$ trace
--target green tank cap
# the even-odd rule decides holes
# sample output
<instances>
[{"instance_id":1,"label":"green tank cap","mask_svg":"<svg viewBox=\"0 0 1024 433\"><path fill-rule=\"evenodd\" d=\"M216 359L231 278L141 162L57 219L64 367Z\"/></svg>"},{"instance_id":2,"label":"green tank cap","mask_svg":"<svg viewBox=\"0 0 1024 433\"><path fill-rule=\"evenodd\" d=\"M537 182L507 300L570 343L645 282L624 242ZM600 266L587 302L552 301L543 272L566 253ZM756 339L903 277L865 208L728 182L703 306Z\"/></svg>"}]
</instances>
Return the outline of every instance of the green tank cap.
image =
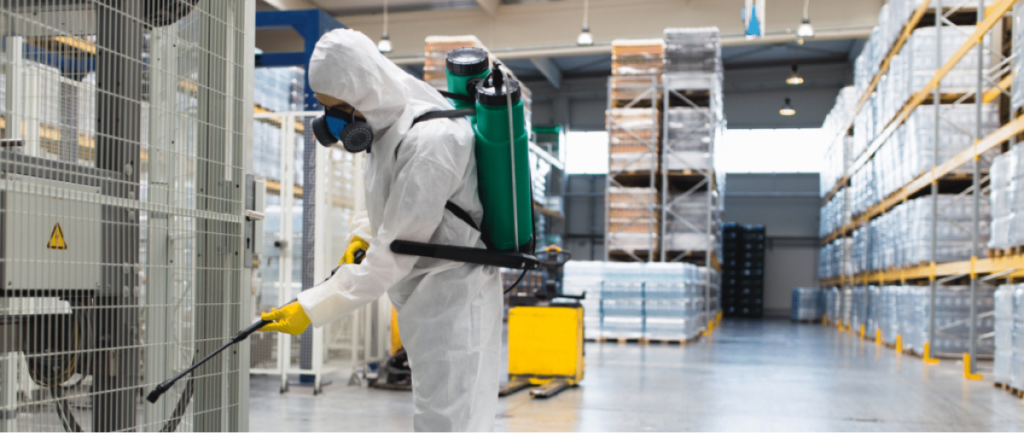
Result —
<instances>
[{"instance_id":1,"label":"green tank cap","mask_svg":"<svg viewBox=\"0 0 1024 433\"><path fill-rule=\"evenodd\" d=\"M496 70L488 79L482 80L477 84L477 101L484 105L495 106L503 106L508 104L502 75ZM520 101L521 97L521 89L518 81L510 77L508 85L511 91L512 101L513 105Z\"/></svg>"},{"instance_id":2,"label":"green tank cap","mask_svg":"<svg viewBox=\"0 0 1024 433\"><path fill-rule=\"evenodd\" d=\"M449 73L464 76L474 76L486 71L489 69L489 57L487 52L481 48L473 47L463 47L451 51L447 54L446 61L446 68Z\"/></svg>"}]
</instances>

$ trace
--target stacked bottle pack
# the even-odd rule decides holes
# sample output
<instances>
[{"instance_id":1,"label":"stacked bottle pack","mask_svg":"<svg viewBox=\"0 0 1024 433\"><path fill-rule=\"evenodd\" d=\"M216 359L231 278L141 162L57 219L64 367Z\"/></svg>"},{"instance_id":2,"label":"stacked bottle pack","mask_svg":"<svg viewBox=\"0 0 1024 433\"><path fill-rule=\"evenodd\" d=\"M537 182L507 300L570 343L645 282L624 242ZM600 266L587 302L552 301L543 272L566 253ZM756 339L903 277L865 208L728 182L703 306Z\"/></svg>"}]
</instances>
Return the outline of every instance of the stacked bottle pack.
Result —
<instances>
[{"instance_id":1,"label":"stacked bottle pack","mask_svg":"<svg viewBox=\"0 0 1024 433\"><path fill-rule=\"evenodd\" d=\"M673 251L706 251L714 246L714 235L717 231L720 215L714 207L713 202L709 202L707 192L701 191L683 192L670 190L669 197L666 206L670 216L664 223L665 236L664 241L666 250Z\"/></svg>"},{"instance_id":2,"label":"stacked bottle pack","mask_svg":"<svg viewBox=\"0 0 1024 433\"><path fill-rule=\"evenodd\" d=\"M722 292L721 305L725 317L763 317L763 311L765 232L764 226L744 225L725 223L722 229L723 254L722 267Z\"/></svg>"},{"instance_id":3,"label":"stacked bottle pack","mask_svg":"<svg viewBox=\"0 0 1024 433\"><path fill-rule=\"evenodd\" d=\"M991 237L988 248L1004 249L1024 244L1024 212L1020 212L1024 207L1024 147L1018 145L1011 148L1009 152L1000 155L993 160L990 175L991 187L990 200L992 215Z\"/></svg>"},{"instance_id":4,"label":"stacked bottle pack","mask_svg":"<svg viewBox=\"0 0 1024 433\"><path fill-rule=\"evenodd\" d=\"M1011 106L1014 112L1024 106L1024 7L1019 2L1013 8L1012 43L1014 53L1012 66L1013 70L1013 81L1011 87L1012 96L1011 101Z\"/></svg>"},{"instance_id":5,"label":"stacked bottle pack","mask_svg":"<svg viewBox=\"0 0 1024 433\"><path fill-rule=\"evenodd\" d=\"M820 320L823 313L823 303L822 299L823 293L822 289L814 287L807 287L803 288L796 288L792 290L791 305L791 320L796 321L811 321Z\"/></svg>"},{"instance_id":6,"label":"stacked bottle pack","mask_svg":"<svg viewBox=\"0 0 1024 433\"><path fill-rule=\"evenodd\" d=\"M977 116L977 107L973 104L963 104L944 108L939 130L938 160L934 157L935 117L934 109L928 108L915 110L907 119L879 149L873 159L852 176L851 187L851 208L854 215L862 213L870 206L888 196L913 179L931 169L934 164L940 164L956 155L974 143L974 134ZM1000 127L998 104L987 104L982 107L982 136L986 136ZM981 169L988 168L988 163L998 151L990 151L979 160ZM970 163L959 168L958 173L968 173L973 169Z\"/></svg>"},{"instance_id":7,"label":"stacked bottle pack","mask_svg":"<svg viewBox=\"0 0 1024 433\"><path fill-rule=\"evenodd\" d=\"M995 346L993 380L998 384L1008 385L1018 390L1024 390L1024 285L1003 285L997 289L994 296L995 308Z\"/></svg>"},{"instance_id":8,"label":"stacked bottle pack","mask_svg":"<svg viewBox=\"0 0 1024 433\"><path fill-rule=\"evenodd\" d=\"M818 278L822 279L836 277L843 275L850 275L852 269L849 251L852 250L853 242L852 238L847 237L834 240L830 243L823 246L820 250L819 255Z\"/></svg>"},{"instance_id":9,"label":"stacked bottle pack","mask_svg":"<svg viewBox=\"0 0 1024 433\"><path fill-rule=\"evenodd\" d=\"M565 293L576 295L587 294L583 302L586 339L641 339L679 341L690 340L697 337L707 322L718 311L712 311L705 315L705 294L707 281L716 281L717 275L705 268L683 263L627 263L570 261L565 266L563 285ZM711 286L711 292L717 297L716 286Z\"/></svg>"},{"instance_id":10,"label":"stacked bottle pack","mask_svg":"<svg viewBox=\"0 0 1024 433\"><path fill-rule=\"evenodd\" d=\"M707 107L670 107L665 117L666 133L662 144L664 151L663 168L669 170L712 170L710 156L711 144L714 137L716 124L712 121L713 117Z\"/></svg>"},{"instance_id":11,"label":"stacked bottle pack","mask_svg":"<svg viewBox=\"0 0 1024 433\"><path fill-rule=\"evenodd\" d=\"M304 69L296 67L278 67L274 68L256 68L254 84L254 103L264 110L275 112L302 111L304 103L303 92L305 76ZM282 118L256 119L253 125L253 166L255 174L269 180L281 182L281 162ZM302 130L295 129L294 133L295 163L295 185L303 186L303 157L305 138Z\"/></svg>"},{"instance_id":12,"label":"stacked bottle pack","mask_svg":"<svg viewBox=\"0 0 1024 433\"><path fill-rule=\"evenodd\" d=\"M722 72L721 49L719 30L715 27L706 27L702 28L669 28L664 31L665 52L664 57L664 73L669 74L693 72L700 72L720 74Z\"/></svg>"},{"instance_id":13,"label":"stacked bottle pack","mask_svg":"<svg viewBox=\"0 0 1024 433\"><path fill-rule=\"evenodd\" d=\"M910 200L894 207L888 212L872 221L865 227L855 230L851 238L845 238L851 242L851 273L879 270L902 266L917 265L931 260L931 221L933 217L931 197L926 196ZM972 239L970 229L973 219L973 200L971 195L959 197L951 194L939 194L938 199L939 214L936 230L936 262L966 260L971 257ZM989 239L989 204L982 200L980 210L981 219L979 236L983 245ZM840 275L830 271L828 276ZM978 256L984 256L983 250Z\"/></svg>"},{"instance_id":14,"label":"stacked bottle pack","mask_svg":"<svg viewBox=\"0 0 1024 433\"><path fill-rule=\"evenodd\" d=\"M858 331L863 324L866 336L875 336L879 330L884 343L894 345L899 335L904 349L923 356L924 344L928 341L930 329L931 289L927 286L856 286L841 290L834 288L827 291L825 303L833 307L827 314L829 321L836 324L836 319L843 319L843 323ZM932 354L960 354L968 351L970 306L970 286L939 286L936 291L935 308L935 339L931 348ZM991 288L978 288L977 305L979 317L977 324L977 335L993 332L999 319L992 317L991 312L997 308L995 293ZM979 353L992 353L993 347L984 339L980 339Z\"/></svg>"}]
</instances>

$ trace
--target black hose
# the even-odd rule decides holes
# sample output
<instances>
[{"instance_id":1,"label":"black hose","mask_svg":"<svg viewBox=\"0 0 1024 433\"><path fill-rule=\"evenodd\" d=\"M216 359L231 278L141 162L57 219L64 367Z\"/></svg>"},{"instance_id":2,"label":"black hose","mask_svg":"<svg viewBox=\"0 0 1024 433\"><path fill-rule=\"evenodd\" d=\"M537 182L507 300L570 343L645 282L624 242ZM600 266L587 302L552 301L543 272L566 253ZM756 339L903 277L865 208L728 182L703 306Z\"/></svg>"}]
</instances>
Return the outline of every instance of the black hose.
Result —
<instances>
[{"instance_id":1,"label":"black hose","mask_svg":"<svg viewBox=\"0 0 1024 433\"><path fill-rule=\"evenodd\" d=\"M518 285L523 279L527 270L524 269L521 273L517 280L508 288L504 291L504 294L508 294L511 290L515 289Z\"/></svg>"},{"instance_id":2,"label":"black hose","mask_svg":"<svg viewBox=\"0 0 1024 433\"><path fill-rule=\"evenodd\" d=\"M83 432L82 428L75 418L67 401L63 398L63 394L61 390L61 386L59 385L50 388L51 393L55 399L56 411L65 431L70 432Z\"/></svg>"},{"instance_id":3,"label":"black hose","mask_svg":"<svg viewBox=\"0 0 1024 433\"><path fill-rule=\"evenodd\" d=\"M176 431L189 404L193 395L193 391L194 387L193 382L194 377L190 375L183 393L179 400L171 417L160 431L168 433Z\"/></svg>"}]
</instances>

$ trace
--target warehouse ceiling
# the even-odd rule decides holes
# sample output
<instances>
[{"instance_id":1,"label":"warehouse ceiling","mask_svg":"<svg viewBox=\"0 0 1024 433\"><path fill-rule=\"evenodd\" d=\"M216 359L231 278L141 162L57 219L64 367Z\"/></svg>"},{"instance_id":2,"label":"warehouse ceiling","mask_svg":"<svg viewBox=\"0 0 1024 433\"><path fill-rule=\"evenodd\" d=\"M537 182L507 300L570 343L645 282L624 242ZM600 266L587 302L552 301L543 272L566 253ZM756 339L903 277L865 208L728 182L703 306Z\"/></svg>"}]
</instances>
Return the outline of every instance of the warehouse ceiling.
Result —
<instances>
[{"instance_id":1,"label":"warehouse ceiling","mask_svg":"<svg viewBox=\"0 0 1024 433\"><path fill-rule=\"evenodd\" d=\"M729 46L723 48L723 62L725 67L724 104L729 127L741 129L816 128L822 125L841 87L852 85L853 62L864 46L865 39L848 39L844 40L808 41L801 45L795 42L752 46ZM504 61L534 92L534 102L541 103L554 100L565 92L571 97L583 97L602 107L587 111L602 114L608 93L601 83L611 73L611 57L608 53L548 58L551 62L540 64L532 59L510 59ZM545 65L554 65L560 75L560 88L556 88L542 69ZM798 86L787 85L785 81L790 76L792 65L796 65L804 83ZM797 115L783 118L778 113L786 98L790 98ZM578 129L603 129L603 118L577 126ZM422 77L423 69L421 65L405 65L405 69L415 76Z\"/></svg>"},{"instance_id":2,"label":"warehouse ceiling","mask_svg":"<svg viewBox=\"0 0 1024 433\"><path fill-rule=\"evenodd\" d=\"M695 27L714 23L721 29L723 46L725 108L730 128L791 128L820 127L840 88L852 84L852 65L873 25L877 24L877 13L883 1L814 0L811 4L811 17L819 35L801 45L796 43L793 29L799 22L803 0L773 0L769 4L766 39L747 42L739 33L738 2L715 0L590 0L590 27L597 43L592 47L577 47L574 42L582 17L583 0L388 0L391 39L396 49L388 56L413 75L422 76L424 37L431 35L471 34L476 36L534 90L534 101L539 104L569 98L566 110L541 107L533 113L538 124L567 122L576 129L603 129L603 114L607 96L604 80L611 72L610 42L616 38L658 38L665 27ZM383 30L383 0L257 0L260 10L320 8L335 16L341 22L376 39ZM282 51L287 46L301 46L301 41L289 41L282 34L257 36L257 46L268 52ZM800 86L789 86L784 83L795 63L806 82ZM779 117L778 110L789 96L798 115L791 117Z\"/></svg>"}]
</instances>

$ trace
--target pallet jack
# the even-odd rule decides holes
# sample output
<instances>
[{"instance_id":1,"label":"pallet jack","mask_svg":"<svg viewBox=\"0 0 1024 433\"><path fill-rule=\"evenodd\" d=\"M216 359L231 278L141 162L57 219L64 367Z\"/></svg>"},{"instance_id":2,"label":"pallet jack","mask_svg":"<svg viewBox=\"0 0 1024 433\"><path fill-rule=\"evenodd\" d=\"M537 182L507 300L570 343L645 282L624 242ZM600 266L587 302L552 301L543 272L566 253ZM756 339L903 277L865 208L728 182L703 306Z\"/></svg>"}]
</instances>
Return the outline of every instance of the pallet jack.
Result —
<instances>
[{"instance_id":1,"label":"pallet jack","mask_svg":"<svg viewBox=\"0 0 1024 433\"><path fill-rule=\"evenodd\" d=\"M572 386L577 386L584 377L585 364L583 308L579 301L585 298L585 293L580 296L563 295L561 288L562 268L572 255L556 246L550 246L537 256L548 276L545 286L531 297L512 297L508 320L508 360L509 382L499 390L499 396L503 397L531 387L530 395L535 398L546 398L551 397Z\"/></svg>"}]
</instances>

